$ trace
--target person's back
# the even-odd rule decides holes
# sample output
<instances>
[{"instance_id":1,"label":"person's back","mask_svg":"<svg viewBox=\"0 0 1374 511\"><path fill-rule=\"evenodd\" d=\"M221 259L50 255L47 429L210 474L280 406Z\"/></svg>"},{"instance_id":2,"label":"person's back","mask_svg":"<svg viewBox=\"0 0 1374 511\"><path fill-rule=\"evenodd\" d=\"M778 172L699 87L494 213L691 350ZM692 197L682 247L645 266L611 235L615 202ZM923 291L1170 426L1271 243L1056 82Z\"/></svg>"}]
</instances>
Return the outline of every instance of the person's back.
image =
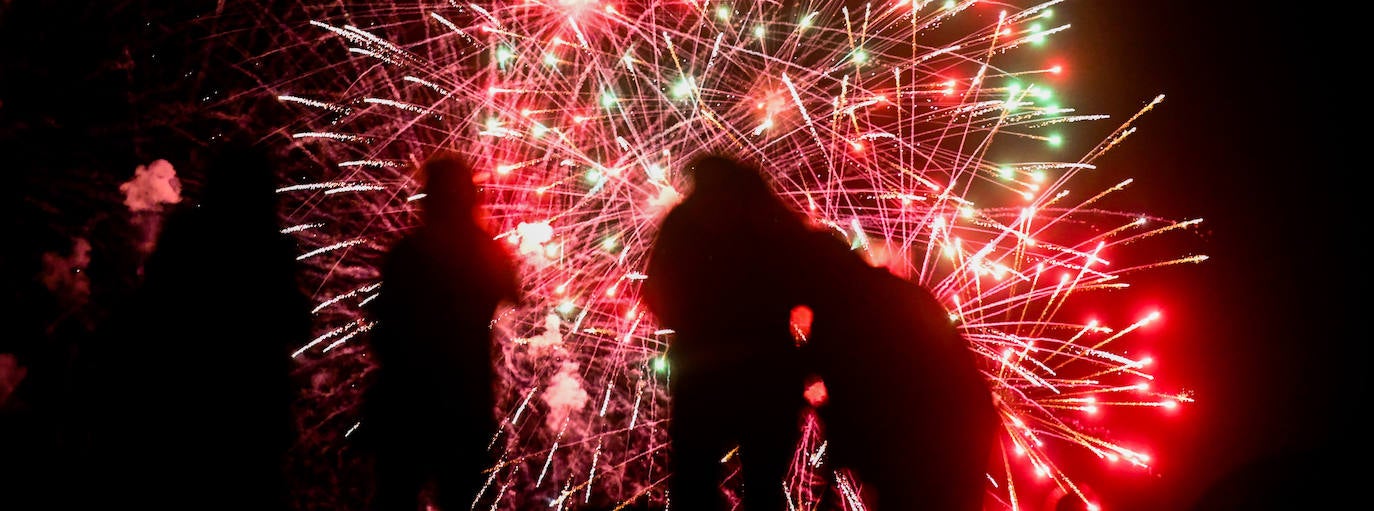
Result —
<instances>
[{"instance_id":1,"label":"person's back","mask_svg":"<svg viewBox=\"0 0 1374 511\"><path fill-rule=\"evenodd\" d=\"M973 511L981 508L984 491L984 470L994 442L997 420L990 393L971 351L940 303L928 289L869 265L829 235L819 234L812 250L816 266L825 268L825 273L814 281L807 301L815 316L808 345L810 363L825 383L829 401L820 409L834 464L852 470L875 494L869 507L878 511L917 509Z\"/></svg>"},{"instance_id":2,"label":"person's back","mask_svg":"<svg viewBox=\"0 0 1374 511\"><path fill-rule=\"evenodd\" d=\"M786 254L773 252L771 239L801 227L800 219L780 204L756 171L724 158L708 157L693 162L694 189L664 220L650 258L644 298L663 326L677 331L668 351L672 406L669 430L673 448L669 498L675 508L706 511L725 508L720 493L722 456L738 443L743 471L743 500L745 509L766 511L785 509L783 483L798 440L798 421L803 400L798 353L787 326L793 301L786 295Z\"/></svg>"},{"instance_id":3,"label":"person's back","mask_svg":"<svg viewBox=\"0 0 1374 511\"><path fill-rule=\"evenodd\" d=\"M388 255L382 269L383 287L375 307L377 323L369 346L377 364L378 389L389 403L402 403L414 413L456 414L479 410L489 416L494 408L494 397L491 393L494 371L491 365L490 322L499 302L512 299L511 262L484 231L442 233L426 230L397 242Z\"/></svg>"},{"instance_id":4,"label":"person's back","mask_svg":"<svg viewBox=\"0 0 1374 511\"><path fill-rule=\"evenodd\" d=\"M376 322L369 345L377 366L375 379L365 394L363 434L376 450L377 486L372 508L380 510L405 511L416 509L421 490L431 481L438 485L436 499L440 510L469 508L483 479L481 473L494 462L485 447L496 430L490 323L500 303L517 301L519 293L513 258L473 217L476 198L470 170L454 157L444 156L426 162L425 224L393 246L381 268L382 288L370 311Z\"/></svg>"},{"instance_id":5,"label":"person's back","mask_svg":"<svg viewBox=\"0 0 1374 511\"><path fill-rule=\"evenodd\" d=\"M124 417L106 416L111 431L104 432L100 463L121 480L118 490L137 506L163 509L189 505L213 508L285 509L288 489L284 469L285 455L294 437L290 348L309 340L309 304L297 284L295 247L277 226L271 162L261 148L225 143L210 159L203 199L171 214L145 269L145 283L117 321L111 338L120 342L98 374L119 385L108 388L101 410ZM148 460L145 470L122 470L123 456L141 456Z\"/></svg>"},{"instance_id":6,"label":"person's back","mask_svg":"<svg viewBox=\"0 0 1374 511\"><path fill-rule=\"evenodd\" d=\"M791 338L777 332L786 332L788 304L780 296L776 279L759 270L770 263L765 240L736 225L744 214L736 207L689 198L670 212L663 222L649 271L655 289L672 290L664 296L649 298L664 323L673 327L686 341L676 343L671 347L674 366L693 365L699 361L716 364L752 357L751 353L791 348ZM766 342L738 342L742 339L756 339L761 335Z\"/></svg>"}]
</instances>

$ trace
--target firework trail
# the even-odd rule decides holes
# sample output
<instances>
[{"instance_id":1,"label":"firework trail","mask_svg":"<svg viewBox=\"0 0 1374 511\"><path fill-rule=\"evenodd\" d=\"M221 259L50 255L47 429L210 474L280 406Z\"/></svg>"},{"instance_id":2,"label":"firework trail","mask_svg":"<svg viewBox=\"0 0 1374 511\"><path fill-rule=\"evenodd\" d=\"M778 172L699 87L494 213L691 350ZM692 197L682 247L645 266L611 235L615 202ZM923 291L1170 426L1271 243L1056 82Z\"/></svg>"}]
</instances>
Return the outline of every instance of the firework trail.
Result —
<instances>
[{"instance_id":1,"label":"firework trail","mask_svg":"<svg viewBox=\"0 0 1374 511\"><path fill-rule=\"evenodd\" d=\"M681 197L683 164L703 150L724 149L760 163L783 195L818 224L834 229L871 260L936 291L971 344L995 390L1003 422L1001 462L989 465L989 500L1016 508L1032 477L1087 500L1051 446L1071 446L1106 460L1149 467L1150 457L1077 420L1107 407L1171 407L1190 400L1186 393L1154 390L1147 360L1117 350L1131 333L1159 316L1153 312L1116 326L1071 318L1068 311L1150 269L1206 259L1188 255L1136 262L1126 245L1148 238L1195 225L1106 207L1132 180L1111 178L1109 187L1075 188L1082 173L1104 174L1096 159L1133 132L1134 115L1124 122L1063 107L1051 87L1062 68L1037 62L1035 48L1071 26L1055 17L1060 2L913 1L856 2L523 0L508 2L345 2L293 3L258 26L280 43L267 54L290 63L258 70L265 87L292 116L284 125L292 150L309 155L308 171L289 174L279 193L293 205L285 230L299 236L315 287L319 336L303 342L295 356L312 367L366 369L362 340L370 327L358 311L379 289L374 263L383 250L414 222L415 165L439 149L457 149L481 168L490 221L520 259L528 305L503 312L496 322L504 431L492 443L504 455L487 488L499 509L602 507L663 502L668 342L638 299L647 252L660 217ZM817 490L811 473L825 470L823 439L812 437L799 450L793 496L798 509L814 509L848 489ZM1072 159L1061 156L1069 130L1108 123L1102 142ZM317 427L352 431L363 426L340 411Z\"/></svg>"}]
</instances>

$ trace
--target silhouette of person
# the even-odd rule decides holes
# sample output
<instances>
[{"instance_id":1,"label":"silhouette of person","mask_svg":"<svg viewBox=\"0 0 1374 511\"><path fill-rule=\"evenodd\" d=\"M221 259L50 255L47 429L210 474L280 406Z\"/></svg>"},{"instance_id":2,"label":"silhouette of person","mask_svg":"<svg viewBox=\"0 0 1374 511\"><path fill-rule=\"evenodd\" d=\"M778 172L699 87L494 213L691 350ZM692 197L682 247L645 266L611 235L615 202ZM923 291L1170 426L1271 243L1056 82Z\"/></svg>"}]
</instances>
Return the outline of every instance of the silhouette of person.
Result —
<instances>
[{"instance_id":1,"label":"silhouette of person","mask_svg":"<svg viewBox=\"0 0 1374 511\"><path fill-rule=\"evenodd\" d=\"M364 394L364 421L359 432L371 441L375 454L376 485L371 508L380 511L415 511L427 485L434 484L434 501L441 510L452 511L472 506L495 460L486 448L496 431L493 356L491 323L500 304L520 301L519 281L513 257L478 220L478 191L469 165L453 154L436 155L421 166L425 195L421 200L421 225L394 245L381 266L382 288L370 311L376 322L370 340L377 376Z\"/></svg>"},{"instance_id":2,"label":"silhouette of person","mask_svg":"<svg viewBox=\"0 0 1374 511\"><path fill-rule=\"evenodd\" d=\"M115 496L138 508L285 509L289 501L283 461L294 438L293 404L295 393L291 371L290 349L308 340L310 329L309 303L297 284L296 246L278 227L273 166L263 148L225 141L211 152L201 201L171 213L145 268L145 282L122 318L117 319L112 357L99 369L101 378L117 383L105 397L109 423L101 463Z\"/></svg>"},{"instance_id":3,"label":"silhouette of person","mask_svg":"<svg viewBox=\"0 0 1374 511\"><path fill-rule=\"evenodd\" d=\"M812 311L811 335L804 349L808 367L824 381L828 400L817 412L823 421L832 464L859 478L867 508L877 511L923 510L972 511L982 509L986 466L994 444L997 419L990 391L967 344L941 304L928 289L868 263L834 235L816 230L808 247L798 250L815 271L801 286L803 301Z\"/></svg>"},{"instance_id":4,"label":"silhouette of person","mask_svg":"<svg viewBox=\"0 0 1374 511\"><path fill-rule=\"evenodd\" d=\"M795 304L786 285L794 278L787 269L789 255L775 248L785 238L798 235L806 224L776 197L758 170L718 154L696 159L687 169L692 188L687 197L666 214L650 254L643 293L647 305L662 325L675 331L667 356L670 363L670 420L668 426L672 449L668 496L673 509L708 511L728 509L721 488L723 478L722 459L738 445L743 480L742 499L745 510L762 511L786 509L785 480L800 437L800 415L804 405L802 375L796 343L789 330L790 311Z\"/></svg>"}]
</instances>

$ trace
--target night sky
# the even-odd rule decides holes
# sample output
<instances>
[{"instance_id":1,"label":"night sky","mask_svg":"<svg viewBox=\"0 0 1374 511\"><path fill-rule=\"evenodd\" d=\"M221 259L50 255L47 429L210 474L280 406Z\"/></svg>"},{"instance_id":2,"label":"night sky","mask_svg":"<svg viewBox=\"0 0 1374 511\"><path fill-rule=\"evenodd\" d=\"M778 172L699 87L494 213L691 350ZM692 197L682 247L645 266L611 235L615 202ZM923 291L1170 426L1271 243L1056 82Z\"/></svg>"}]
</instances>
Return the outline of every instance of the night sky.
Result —
<instances>
[{"instance_id":1,"label":"night sky","mask_svg":"<svg viewBox=\"0 0 1374 511\"><path fill-rule=\"evenodd\" d=\"M1177 505L1189 502L1210 487L1223 494L1239 483L1250 508L1278 508L1279 496L1290 502L1342 502L1358 488L1349 477L1367 477L1368 443L1355 440L1360 409L1368 404L1368 334L1357 332L1368 275L1342 261L1368 227L1356 227L1355 190L1361 180L1352 169L1353 130L1339 119L1347 116L1326 91L1343 62L1333 44L1341 30L1330 14L1225 2L1111 2L1075 11L1073 37L1085 42L1076 67L1117 100L1143 99L1158 91L1169 95L1164 104L1140 122L1140 132L1101 164L1122 166L1144 186L1151 211L1205 219L1205 251L1213 259L1158 282L1169 303L1161 374L1196 382L1198 403L1181 414L1174 461L1163 460L1163 478L1177 485Z\"/></svg>"},{"instance_id":2,"label":"night sky","mask_svg":"<svg viewBox=\"0 0 1374 511\"><path fill-rule=\"evenodd\" d=\"M1205 219L1192 243L1210 261L1160 270L1138 286L1166 307L1166 319L1144 334L1155 343L1160 381L1194 391L1195 402L1170 415L1148 440L1157 449L1154 474L1118 473L1097 483L1102 491L1128 497L1107 509L1240 509L1207 503L1235 499L1272 503L1288 499L1340 502L1363 487L1350 483L1368 477L1369 444L1357 416L1370 404L1366 366L1370 338L1362 323L1369 283L1361 248L1369 229L1354 207L1366 165L1351 157L1365 149L1355 141L1365 107L1354 69L1364 60L1339 58L1342 30L1330 24L1350 15L1301 5L1278 8L1219 2L1078 0L1060 9L1073 27L1050 46L1068 62L1065 96L1081 111L1127 117L1159 93L1166 101L1138 122L1139 131L1097 163L1118 176L1134 176L1133 205L1164 217ZM156 158L195 162L205 135L223 132L213 117L185 114L198 97L224 93L243 80L223 63L233 55L199 56L188 43L199 33L180 22L195 7L161 8L158 2L114 2L98 8L80 2L13 0L0 2L0 143L6 177L4 214L14 235L6 244L6 284L25 273L22 254L54 250L52 229L68 235L117 197L115 189L137 166ZM197 176L185 176L192 192ZM197 79L175 80L190 71Z\"/></svg>"}]
</instances>

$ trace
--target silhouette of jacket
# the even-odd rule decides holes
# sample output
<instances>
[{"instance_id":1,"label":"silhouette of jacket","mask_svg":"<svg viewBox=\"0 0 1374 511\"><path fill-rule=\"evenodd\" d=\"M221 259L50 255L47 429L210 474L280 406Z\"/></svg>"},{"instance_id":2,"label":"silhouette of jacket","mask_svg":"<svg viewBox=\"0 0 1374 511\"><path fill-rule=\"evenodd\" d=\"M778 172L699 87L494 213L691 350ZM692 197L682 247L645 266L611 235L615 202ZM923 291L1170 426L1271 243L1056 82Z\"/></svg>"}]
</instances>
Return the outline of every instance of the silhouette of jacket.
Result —
<instances>
[{"instance_id":1,"label":"silhouette of jacket","mask_svg":"<svg viewBox=\"0 0 1374 511\"><path fill-rule=\"evenodd\" d=\"M820 408L833 466L849 468L870 491L865 492L869 508L878 511L922 510L943 511L975 511L982 508L986 467L995 437L997 419L991 394L969 348L941 304L929 290L878 267L872 267L830 233L815 232L805 252L815 270L801 287L814 318L806 347L807 363L825 382L829 401Z\"/></svg>"},{"instance_id":2,"label":"silhouette of jacket","mask_svg":"<svg viewBox=\"0 0 1374 511\"><path fill-rule=\"evenodd\" d=\"M377 322L371 337L371 353L377 365L376 377L365 396L363 425L376 453L377 485L373 508L386 511L412 511L416 508L422 488L431 481L438 485L437 505L445 511L469 508L486 477L482 472L495 463L486 449L496 431L491 323L499 303L519 301L518 281L513 258L475 219L476 191L469 168L454 156L440 156L424 164L426 198L421 199L423 225L399 241L389 252L381 269L382 287L371 311Z\"/></svg>"},{"instance_id":3,"label":"silhouette of jacket","mask_svg":"<svg viewBox=\"0 0 1374 511\"><path fill-rule=\"evenodd\" d=\"M722 458L738 444L742 473L744 509L755 511L785 510L783 484L799 438L799 415L803 405L802 379L795 342L789 331L789 313L796 301L789 298L787 254L776 252L774 239L797 234L803 225L798 217L775 197L758 171L721 156L700 158L689 167L693 184L691 193L665 216L650 256L643 296L662 326L676 330L668 351L671 403L669 429L672 446L669 498L674 509L701 511L727 509L721 494Z\"/></svg>"}]
</instances>

